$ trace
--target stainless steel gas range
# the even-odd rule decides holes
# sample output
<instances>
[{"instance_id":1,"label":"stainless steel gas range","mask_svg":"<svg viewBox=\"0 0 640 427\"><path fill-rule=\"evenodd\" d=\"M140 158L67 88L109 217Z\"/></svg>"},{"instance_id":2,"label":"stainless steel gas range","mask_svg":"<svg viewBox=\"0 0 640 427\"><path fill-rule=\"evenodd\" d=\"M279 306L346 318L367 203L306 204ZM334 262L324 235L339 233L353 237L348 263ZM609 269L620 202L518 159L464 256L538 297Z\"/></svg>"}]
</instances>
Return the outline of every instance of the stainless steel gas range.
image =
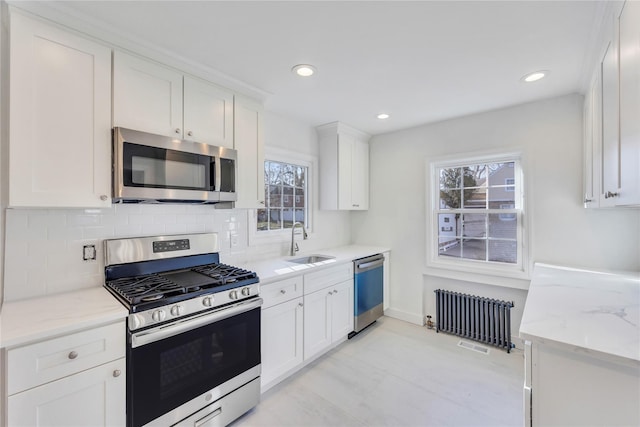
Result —
<instances>
[{"instance_id":1,"label":"stainless steel gas range","mask_svg":"<svg viewBox=\"0 0 640 427\"><path fill-rule=\"evenodd\" d=\"M226 425L259 403L261 362L260 345L260 316L259 279L256 273L219 263L217 233L196 234L105 240L105 287L129 309L127 325L127 426L184 426L205 427Z\"/></svg>"}]
</instances>

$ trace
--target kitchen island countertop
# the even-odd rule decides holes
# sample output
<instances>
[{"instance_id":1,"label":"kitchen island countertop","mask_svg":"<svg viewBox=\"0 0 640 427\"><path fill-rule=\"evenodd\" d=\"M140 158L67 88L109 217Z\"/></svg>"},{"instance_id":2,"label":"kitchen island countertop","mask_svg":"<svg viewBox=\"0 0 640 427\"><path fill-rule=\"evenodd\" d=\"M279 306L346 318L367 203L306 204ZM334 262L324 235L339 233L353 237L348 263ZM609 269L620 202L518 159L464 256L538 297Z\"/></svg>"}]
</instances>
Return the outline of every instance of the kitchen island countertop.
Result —
<instances>
[{"instance_id":1,"label":"kitchen island countertop","mask_svg":"<svg viewBox=\"0 0 640 427\"><path fill-rule=\"evenodd\" d=\"M543 264L536 264L527 299L520 328L520 337L533 342L558 343L572 346L578 351L615 357L635 363L640 362L640 272L608 272L594 271Z\"/></svg>"}]
</instances>

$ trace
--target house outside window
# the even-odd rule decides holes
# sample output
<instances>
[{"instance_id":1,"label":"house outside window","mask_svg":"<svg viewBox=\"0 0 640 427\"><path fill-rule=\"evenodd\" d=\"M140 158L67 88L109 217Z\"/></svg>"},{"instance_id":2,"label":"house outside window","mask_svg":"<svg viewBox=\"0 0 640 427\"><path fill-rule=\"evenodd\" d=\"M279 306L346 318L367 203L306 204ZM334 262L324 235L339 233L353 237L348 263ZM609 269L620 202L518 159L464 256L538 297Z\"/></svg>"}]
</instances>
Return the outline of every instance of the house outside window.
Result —
<instances>
[{"instance_id":1,"label":"house outside window","mask_svg":"<svg viewBox=\"0 0 640 427\"><path fill-rule=\"evenodd\" d=\"M523 237L523 182L519 156L512 155L432 162L430 167L432 196L431 209L432 225L429 229L428 243L431 247L428 265L444 268L461 268L471 271L483 270L522 272L525 267L526 250Z\"/></svg>"},{"instance_id":2,"label":"house outside window","mask_svg":"<svg viewBox=\"0 0 640 427\"><path fill-rule=\"evenodd\" d=\"M256 228L258 232L278 231L291 228L295 222L300 222L308 229L309 219L308 186L309 180L309 167L305 165L281 162L273 160L265 160L265 208L257 210Z\"/></svg>"}]
</instances>

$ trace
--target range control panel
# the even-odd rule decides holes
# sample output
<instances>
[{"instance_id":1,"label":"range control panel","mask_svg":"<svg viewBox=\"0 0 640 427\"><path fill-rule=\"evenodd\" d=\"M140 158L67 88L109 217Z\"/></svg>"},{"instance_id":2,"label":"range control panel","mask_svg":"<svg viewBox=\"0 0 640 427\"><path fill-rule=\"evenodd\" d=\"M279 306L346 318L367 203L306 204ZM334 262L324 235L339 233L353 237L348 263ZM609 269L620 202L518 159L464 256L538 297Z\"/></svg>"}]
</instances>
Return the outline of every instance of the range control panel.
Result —
<instances>
[{"instance_id":1,"label":"range control panel","mask_svg":"<svg viewBox=\"0 0 640 427\"><path fill-rule=\"evenodd\" d=\"M190 244L189 239L181 239L177 240L153 241L152 246L153 244L153 252L155 253L168 252L182 250L186 250L190 249Z\"/></svg>"}]
</instances>

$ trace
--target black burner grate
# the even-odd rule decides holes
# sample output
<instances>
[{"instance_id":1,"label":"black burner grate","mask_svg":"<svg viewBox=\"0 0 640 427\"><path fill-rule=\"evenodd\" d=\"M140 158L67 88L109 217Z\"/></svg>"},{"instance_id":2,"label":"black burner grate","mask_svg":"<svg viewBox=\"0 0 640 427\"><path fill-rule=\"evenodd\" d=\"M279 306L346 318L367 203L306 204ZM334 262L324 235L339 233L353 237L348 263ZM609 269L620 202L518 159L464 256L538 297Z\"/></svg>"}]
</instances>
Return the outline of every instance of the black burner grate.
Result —
<instances>
[{"instance_id":1,"label":"black burner grate","mask_svg":"<svg viewBox=\"0 0 640 427\"><path fill-rule=\"evenodd\" d=\"M257 277L256 273L236 267L223 264L211 264L207 265L196 267L191 270L205 275L217 281L221 285L242 281L242 280L253 279Z\"/></svg>"}]
</instances>

